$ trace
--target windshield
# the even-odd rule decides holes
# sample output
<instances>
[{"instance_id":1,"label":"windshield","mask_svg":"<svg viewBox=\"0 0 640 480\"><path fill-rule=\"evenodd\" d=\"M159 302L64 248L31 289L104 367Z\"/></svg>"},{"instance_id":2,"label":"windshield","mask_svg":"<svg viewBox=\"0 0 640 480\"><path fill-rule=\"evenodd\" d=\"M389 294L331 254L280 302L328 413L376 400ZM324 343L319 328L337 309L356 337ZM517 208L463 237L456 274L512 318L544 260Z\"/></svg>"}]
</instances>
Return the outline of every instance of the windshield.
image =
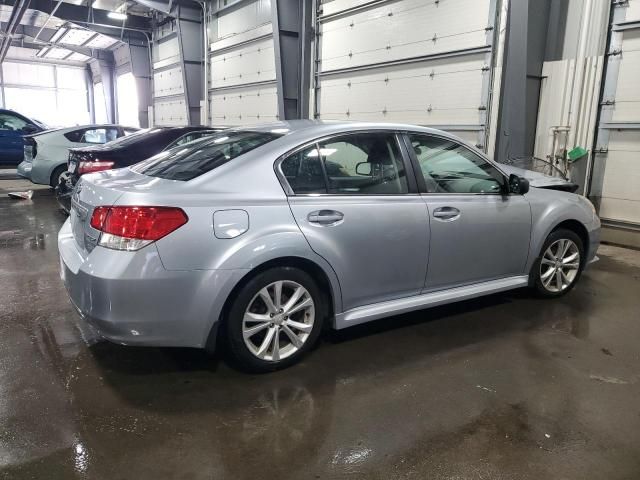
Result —
<instances>
[{"instance_id":1,"label":"windshield","mask_svg":"<svg viewBox=\"0 0 640 480\"><path fill-rule=\"evenodd\" d=\"M207 137L188 144L174 147L131 167L133 171L150 176L173 180L181 180L186 181L195 178L279 137L280 135L265 132L237 131L221 133L211 137Z\"/></svg>"}]
</instances>

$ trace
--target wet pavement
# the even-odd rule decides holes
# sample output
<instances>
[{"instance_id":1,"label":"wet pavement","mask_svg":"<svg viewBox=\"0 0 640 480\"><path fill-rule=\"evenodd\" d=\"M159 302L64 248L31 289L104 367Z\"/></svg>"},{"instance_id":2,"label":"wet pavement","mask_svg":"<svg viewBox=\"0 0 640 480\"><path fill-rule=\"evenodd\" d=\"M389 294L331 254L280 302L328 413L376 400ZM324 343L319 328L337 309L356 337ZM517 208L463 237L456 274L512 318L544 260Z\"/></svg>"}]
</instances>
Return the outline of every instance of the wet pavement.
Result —
<instances>
[{"instance_id":1,"label":"wet pavement","mask_svg":"<svg viewBox=\"0 0 640 480\"><path fill-rule=\"evenodd\" d=\"M98 341L80 322L69 303L59 278L55 235L63 220L49 189L37 189L32 200L9 200L7 190L31 188L26 182L0 179L0 479L317 479L640 479L640 252L610 247L600 249L600 261L585 273L578 287L562 300L540 300L518 291L400 316L325 336L319 347L298 366L273 374L254 376L235 371L222 360L191 350L122 347Z\"/></svg>"}]
</instances>

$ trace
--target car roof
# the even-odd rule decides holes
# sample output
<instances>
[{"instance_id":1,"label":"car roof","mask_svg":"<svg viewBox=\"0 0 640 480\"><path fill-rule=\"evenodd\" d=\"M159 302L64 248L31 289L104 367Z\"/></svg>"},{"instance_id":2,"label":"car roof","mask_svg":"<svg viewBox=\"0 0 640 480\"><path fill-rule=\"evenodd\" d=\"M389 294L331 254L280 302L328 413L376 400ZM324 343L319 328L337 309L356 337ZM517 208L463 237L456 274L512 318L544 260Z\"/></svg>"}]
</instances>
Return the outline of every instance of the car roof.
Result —
<instances>
[{"instance_id":1,"label":"car roof","mask_svg":"<svg viewBox=\"0 0 640 480\"><path fill-rule=\"evenodd\" d=\"M248 126L236 127L230 130L241 131L256 131L268 133L282 134L279 140L270 145L276 148L283 143L294 144L302 144L326 136L337 134L361 131L379 130L404 131L429 134L441 136L469 145L466 141L448 132L434 128L400 123L344 121L306 120L289 120Z\"/></svg>"},{"instance_id":2,"label":"car roof","mask_svg":"<svg viewBox=\"0 0 640 480\"><path fill-rule=\"evenodd\" d=\"M232 128L232 130L243 130L279 133L286 135L296 133L304 132L316 136L321 136L325 134L331 134L337 131L380 130L388 130L411 131L429 133L447 136L455 139L456 137L447 132L435 128L401 123L369 122L347 121L306 120L292 120L275 122L246 126L240 126Z\"/></svg>"}]
</instances>

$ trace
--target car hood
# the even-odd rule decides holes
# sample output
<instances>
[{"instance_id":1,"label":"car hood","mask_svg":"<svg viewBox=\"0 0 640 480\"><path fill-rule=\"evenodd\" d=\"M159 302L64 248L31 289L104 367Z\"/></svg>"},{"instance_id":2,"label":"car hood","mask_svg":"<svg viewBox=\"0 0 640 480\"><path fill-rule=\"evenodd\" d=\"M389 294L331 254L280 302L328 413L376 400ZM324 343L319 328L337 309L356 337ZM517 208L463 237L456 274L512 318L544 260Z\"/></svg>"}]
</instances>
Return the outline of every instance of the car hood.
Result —
<instances>
[{"instance_id":1,"label":"car hood","mask_svg":"<svg viewBox=\"0 0 640 480\"><path fill-rule=\"evenodd\" d=\"M500 168L508 175L514 174L526 178L529 182L530 186L540 188L555 189L573 192L578 189L578 185L570 181L560 177L554 177L538 172L509 165L500 164Z\"/></svg>"}]
</instances>

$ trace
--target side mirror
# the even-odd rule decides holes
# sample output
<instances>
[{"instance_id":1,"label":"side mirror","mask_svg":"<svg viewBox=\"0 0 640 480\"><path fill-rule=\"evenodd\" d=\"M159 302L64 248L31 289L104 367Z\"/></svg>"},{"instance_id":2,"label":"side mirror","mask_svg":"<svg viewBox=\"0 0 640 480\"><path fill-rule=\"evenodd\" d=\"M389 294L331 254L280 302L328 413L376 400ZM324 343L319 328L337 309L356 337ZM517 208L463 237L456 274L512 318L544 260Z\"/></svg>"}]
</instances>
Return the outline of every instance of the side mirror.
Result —
<instances>
[{"instance_id":1,"label":"side mirror","mask_svg":"<svg viewBox=\"0 0 640 480\"><path fill-rule=\"evenodd\" d=\"M369 162L361 162L356 165L356 169L355 170L357 175L366 176L371 176L372 174L372 164Z\"/></svg>"},{"instance_id":2,"label":"side mirror","mask_svg":"<svg viewBox=\"0 0 640 480\"><path fill-rule=\"evenodd\" d=\"M22 133L26 135L27 135L39 132L39 128L32 124L26 124L22 129Z\"/></svg>"},{"instance_id":3,"label":"side mirror","mask_svg":"<svg viewBox=\"0 0 640 480\"><path fill-rule=\"evenodd\" d=\"M508 182L509 188L509 193L521 194L526 194L529 190L529 182L526 178L518 176L514 174L510 174Z\"/></svg>"}]
</instances>

